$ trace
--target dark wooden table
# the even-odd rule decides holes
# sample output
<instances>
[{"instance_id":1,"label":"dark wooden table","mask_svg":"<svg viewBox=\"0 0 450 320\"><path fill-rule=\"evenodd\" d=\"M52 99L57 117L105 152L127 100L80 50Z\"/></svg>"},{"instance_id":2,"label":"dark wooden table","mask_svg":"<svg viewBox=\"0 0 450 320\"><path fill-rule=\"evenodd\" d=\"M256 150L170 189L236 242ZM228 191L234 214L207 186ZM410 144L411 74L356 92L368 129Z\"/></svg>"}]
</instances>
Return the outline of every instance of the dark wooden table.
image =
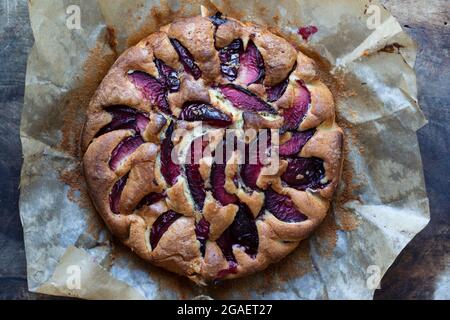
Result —
<instances>
[{"instance_id":1,"label":"dark wooden table","mask_svg":"<svg viewBox=\"0 0 450 320\"><path fill-rule=\"evenodd\" d=\"M388 8L420 46L416 68L419 88L419 102L429 121L428 125L420 130L418 134L424 167L425 179L431 207L431 222L407 247L399 256L382 281L381 290L376 290L375 299L432 299L435 291L435 280L445 268L449 269L450 253L450 135L450 30L448 24L450 17L450 6L448 0L383 0L383 4ZM29 24L26 0L2 0L0 6L0 207L0 299L46 299L51 297L27 292L26 265L22 230L18 211L19 179L21 164L21 146L19 136L19 127L23 99L27 57L33 42L33 37Z\"/></svg>"}]
</instances>

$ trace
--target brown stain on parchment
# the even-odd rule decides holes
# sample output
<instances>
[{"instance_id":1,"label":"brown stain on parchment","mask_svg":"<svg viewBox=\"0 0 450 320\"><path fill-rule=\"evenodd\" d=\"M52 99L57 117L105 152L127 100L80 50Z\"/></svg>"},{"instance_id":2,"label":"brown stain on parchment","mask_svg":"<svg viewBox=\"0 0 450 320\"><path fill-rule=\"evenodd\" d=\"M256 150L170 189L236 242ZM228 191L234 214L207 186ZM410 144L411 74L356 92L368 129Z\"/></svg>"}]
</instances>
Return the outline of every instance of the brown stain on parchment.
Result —
<instances>
[{"instance_id":1,"label":"brown stain on parchment","mask_svg":"<svg viewBox=\"0 0 450 320\"><path fill-rule=\"evenodd\" d=\"M146 17L139 17L139 20L143 20L142 25L139 29L130 35L127 40L127 46L130 47L135 45L143 39L153 33L159 30L163 26L167 25L177 18L188 17L186 6L193 6L198 5L199 9L201 4L208 9L211 14L214 14L218 10L213 4L207 1L195 0L184 1L179 4L179 8L177 10L173 10L169 1L164 0L160 1L160 5L152 7ZM200 10L197 14L200 14Z\"/></svg>"},{"instance_id":2,"label":"brown stain on parchment","mask_svg":"<svg viewBox=\"0 0 450 320\"><path fill-rule=\"evenodd\" d=\"M170 291L175 292L177 296L176 299L186 300L187 299L191 299L196 296L200 295L204 288L197 285L187 278L176 274L162 268L152 265L135 254L131 253L130 249L119 240L117 238L113 237L111 244L111 264L117 259L126 259L130 261L128 266L130 270L143 271L147 272L149 276L159 283L158 288L162 288L157 294L158 299L168 299L171 297L165 292Z\"/></svg>"},{"instance_id":3,"label":"brown stain on parchment","mask_svg":"<svg viewBox=\"0 0 450 320\"><path fill-rule=\"evenodd\" d=\"M107 26L105 38L106 41L109 46L114 53L114 54L118 56L118 54L117 47L118 43L116 35L116 29L112 26Z\"/></svg>"},{"instance_id":4,"label":"brown stain on parchment","mask_svg":"<svg viewBox=\"0 0 450 320\"><path fill-rule=\"evenodd\" d=\"M204 294L208 295L216 299L231 299L236 292L244 299L252 299L252 292L261 295L268 294L274 290L283 291L284 287L289 281L303 276L314 269L311 259L309 240L303 240L299 245L292 253L285 257L280 261L272 264L264 270L254 274L241 278L229 280L225 280L217 284L205 288Z\"/></svg>"},{"instance_id":5,"label":"brown stain on parchment","mask_svg":"<svg viewBox=\"0 0 450 320\"><path fill-rule=\"evenodd\" d=\"M88 194L82 169L82 159L80 144L82 132L86 118L85 114L90 101L98 86L118 56L114 52L116 40L114 32L107 28L105 36L105 41L114 53L105 54L102 42L91 50L82 69L77 77L78 86L74 89L67 93L62 102L64 106L62 137L58 149L80 160L74 168L67 168L59 173L60 180L69 186L68 198L77 203L83 208L93 208Z\"/></svg>"},{"instance_id":6,"label":"brown stain on parchment","mask_svg":"<svg viewBox=\"0 0 450 320\"><path fill-rule=\"evenodd\" d=\"M143 39L148 36L152 33L155 32L161 27L169 23L176 17L179 16L179 10L175 11L171 8L167 2L162 1L160 7L154 7L151 9L147 18L144 18L144 21L139 29L128 37L127 42L127 46L130 47L135 45Z\"/></svg>"},{"instance_id":7,"label":"brown stain on parchment","mask_svg":"<svg viewBox=\"0 0 450 320\"><path fill-rule=\"evenodd\" d=\"M394 53L400 53L400 49L403 48L404 48L404 46L396 42L388 45L387 45L381 49L380 48L379 52Z\"/></svg>"},{"instance_id":8,"label":"brown stain on parchment","mask_svg":"<svg viewBox=\"0 0 450 320\"><path fill-rule=\"evenodd\" d=\"M313 232L316 239L316 245L318 254L325 257L331 257L334 249L336 245L338 237L337 235L338 227L335 220L334 214L331 212L329 212L317 229Z\"/></svg>"}]
</instances>

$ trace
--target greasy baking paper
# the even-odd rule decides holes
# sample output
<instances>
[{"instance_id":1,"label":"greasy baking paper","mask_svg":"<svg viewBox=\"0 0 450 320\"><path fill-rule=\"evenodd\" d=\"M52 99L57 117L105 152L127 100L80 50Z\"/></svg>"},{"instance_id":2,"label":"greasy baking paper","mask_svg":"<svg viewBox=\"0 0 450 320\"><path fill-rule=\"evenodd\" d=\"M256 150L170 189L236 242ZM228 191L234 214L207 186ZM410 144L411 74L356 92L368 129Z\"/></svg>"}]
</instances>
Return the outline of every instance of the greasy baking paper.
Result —
<instances>
[{"instance_id":1,"label":"greasy baking paper","mask_svg":"<svg viewBox=\"0 0 450 320\"><path fill-rule=\"evenodd\" d=\"M349 0L219 1L142 1L132 0L54 1L29 1L30 15L35 41L28 63L25 100L21 128L24 160L21 179L20 211L25 237L29 289L34 292L91 299L111 298L132 299L162 299L179 298L190 299L202 295L214 298L295 299L371 299L380 279L402 249L429 222L429 211L416 132L426 121L417 103L416 77L413 69L417 48L393 17L374 1ZM96 86L118 54L161 26L180 16L192 16L200 13L200 4L204 4L213 14L217 9L227 15L269 26L297 44L306 52L317 57L324 77L333 75L335 80L327 82L336 97L338 119L346 134L344 171L339 192L328 217L320 228L293 253L264 272L238 280L227 281L212 287L200 287L183 278L145 263L126 248L113 239L89 202L80 173L80 158L76 150L86 106ZM298 27L313 25L319 29L306 43L297 33Z\"/></svg>"}]
</instances>

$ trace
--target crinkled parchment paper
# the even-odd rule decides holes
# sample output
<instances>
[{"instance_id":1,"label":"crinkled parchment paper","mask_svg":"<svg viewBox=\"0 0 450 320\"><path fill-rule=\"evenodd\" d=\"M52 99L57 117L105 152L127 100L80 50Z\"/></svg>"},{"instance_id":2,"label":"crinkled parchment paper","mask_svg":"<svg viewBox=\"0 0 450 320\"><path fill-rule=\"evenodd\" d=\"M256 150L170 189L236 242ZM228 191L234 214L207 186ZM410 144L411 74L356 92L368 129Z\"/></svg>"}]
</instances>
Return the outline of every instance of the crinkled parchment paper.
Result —
<instances>
[{"instance_id":1,"label":"crinkled parchment paper","mask_svg":"<svg viewBox=\"0 0 450 320\"><path fill-rule=\"evenodd\" d=\"M24 231L28 270L28 284L31 291L57 295L96 298L148 299L193 298L199 295L208 295L214 298L334 299L345 298L371 299L381 277L402 249L429 222L429 211L416 132L426 121L417 103L416 79L413 68L416 52L415 45L389 13L379 5L380 23L376 28L368 28L369 5L376 5L375 1L352 0L214 1L141 1L135 0L57 1L29 1L31 21L36 42L29 59L27 74L25 103L21 126L24 160L21 181L20 212ZM118 54L161 26L180 16L198 15L201 2L213 12L217 9L230 16L267 25L290 39L306 53L316 58L323 78L335 94L339 121L346 133L344 172L340 189L332 210L322 226L292 254L279 263L256 275L206 288L199 287L187 280L145 263L113 239L89 202L80 169L78 142L87 104L96 87ZM67 9L71 5L79 5L81 29L69 29L66 21L75 12ZM320 30L306 42L296 34L298 27L314 24Z\"/></svg>"}]
</instances>

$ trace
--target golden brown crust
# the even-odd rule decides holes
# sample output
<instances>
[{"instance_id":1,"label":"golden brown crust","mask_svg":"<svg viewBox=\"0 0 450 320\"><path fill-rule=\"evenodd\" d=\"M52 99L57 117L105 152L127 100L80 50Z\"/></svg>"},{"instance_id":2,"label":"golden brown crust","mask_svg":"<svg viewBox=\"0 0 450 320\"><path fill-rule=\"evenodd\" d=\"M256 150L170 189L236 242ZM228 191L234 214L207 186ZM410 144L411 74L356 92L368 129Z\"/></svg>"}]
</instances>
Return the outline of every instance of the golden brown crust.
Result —
<instances>
[{"instance_id":1,"label":"golden brown crust","mask_svg":"<svg viewBox=\"0 0 450 320\"><path fill-rule=\"evenodd\" d=\"M179 178L175 185L167 189L167 203L170 209L187 216L192 216L195 210L189 195L186 191L188 188L187 183L185 178L179 176Z\"/></svg>"},{"instance_id":2,"label":"golden brown crust","mask_svg":"<svg viewBox=\"0 0 450 320\"><path fill-rule=\"evenodd\" d=\"M286 40L269 32L267 28L229 18L226 23L216 27L208 17L193 17L177 20L145 38L118 58L100 85L89 106L81 144L84 153L83 165L87 183L93 203L110 230L143 259L174 272L188 277L197 283L204 284L219 278L236 278L256 272L281 259L297 247L299 242L309 236L325 217L340 177L342 162L343 130L336 125L333 95L319 79L314 60L299 52ZM180 165L180 173L173 185L163 177L161 155L162 144L171 123L175 123L175 129L184 129L175 133L171 139L175 149L185 152L192 141L202 135L217 138L207 146L213 151L224 138L224 130L209 125L201 127L202 133L195 133L202 123L177 120L186 102L201 102L210 104L231 118L233 129L283 129L285 112L292 108L301 89L299 83L305 86L310 95L308 110L296 129L282 134L279 143L284 145L296 133L311 129L315 130L313 135L296 156L306 158L317 158L323 161L324 174L322 188L298 190L286 184L282 178L288 167L288 159L281 159L275 172L266 164L255 178L257 188L253 190L245 185L240 174L241 166L232 160L240 159L235 151L225 166L224 191L236 198L236 203L223 205L213 196L214 186L211 181L213 157L207 155L200 159L198 170L205 189L204 205L201 209L194 200L184 166ZM264 61L264 80L247 86L238 79L233 83L243 87L262 99L268 100L269 88L287 80L287 88L275 102L270 103L277 115L238 110L219 95L217 86L231 82L222 75L218 50L229 45L234 39L241 39L245 49L252 40ZM256 225L258 240L257 254L249 255L242 246L233 245L231 250L235 260L235 271L219 276L230 267L230 262L218 244L220 238L233 223L240 209L240 204L247 207ZM130 74L135 71L144 72L156 79L162 79L156 58L173 69L181 83L179 89L167 92L166 98L171 114L166 114L130 80ZM284 222L264 206L268 189L291 199L296 208L307 217L300 222ZM145 115L147 122L134 127L102 129L117 120L108 108L122 106ZM190 53L202 76L197 80L187 71L170 39L176 39ZM178 214L153 249L150 241L152 229L157 219L172 212ZM111 166L112 154L124 140L137 136L142 138L141 144L133 149L119 162ZM196 227L202 218L209 224L207 239L203 244L197 238ZM113 213L111 201L113 192L122 180L123 185L118 197L118 207ZM163 194L152 203L142 204L142 200L150 194ZM258 137L253 135L247 143Z\"/></svg>"},{"instance_id":3,"label":"golden brown crust","mask_svg":"<svg viewBox=\"0 0 450 320\"><path fill-rule=\"evenodd\" d=\"M237 206L233 204L230 204L226 206L221 206L212 196L210 192L208 192L203 210L203 214L205 218L210 224L209 235L209 239L212 241L216 241L221 235L230 225L233 221L238 210Z\"/></svg>"}]
</instances>

